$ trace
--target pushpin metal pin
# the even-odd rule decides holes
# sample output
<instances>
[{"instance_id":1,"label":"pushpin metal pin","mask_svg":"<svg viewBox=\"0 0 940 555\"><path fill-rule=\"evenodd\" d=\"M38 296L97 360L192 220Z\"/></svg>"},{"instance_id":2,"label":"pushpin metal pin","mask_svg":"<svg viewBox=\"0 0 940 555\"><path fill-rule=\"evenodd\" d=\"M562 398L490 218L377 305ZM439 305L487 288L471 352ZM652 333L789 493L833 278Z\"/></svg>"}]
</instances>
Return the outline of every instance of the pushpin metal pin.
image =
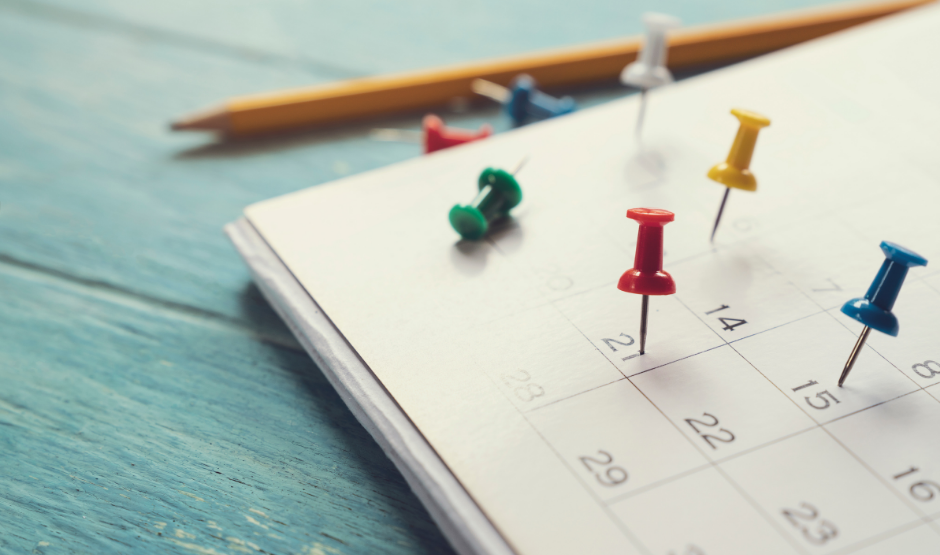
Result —
<instances>
[{"instance_id":1,"label":"pushpin metal pin","mask_svg":"<svg viewBox=\"0 0 940 555\"><path fill-rule=\"evenodd\" d=\"M492 135L492 127L488 124L484 124L476 131L447 127L441 118L433 114L428 114L423 118L422 125L423 131L392 129L374 129L370 132L370 136L377 140L423 143L424 153L428 154L443 149L486 138Z\"/></svg>"},{"instance_id":2,"label":"pushpin metal pin","mask_svg":"<svg viewBox=\"0 0 940 555\"><path fill-rule=\"evenodd\" d=\"M837 384L842 387L854 365L872 329L876 330L891 336L897 336L899 332L899 324L895 315L891 312L909 269L914 266L926 266L927 260L914 252L894 243L882 241L880 246L886 257L875 278L864 297L852 299L844 304L841 309L842 313L860 322L865 326L852 350Z\"/></svg>"},{"instance_id":3,"label":"pushpin metal pin","mask_svg":"<svg viewBox=\"0 0 940 555\"><path fill-rule=\"evenodd\" d=\"M709 178L727 187L722 200L715 222L711 236L713 243L731 188L735 188L752 192L757 190L757 182L749 167L759 131L770 124L769 119L754 112L740 109L732 109L731 113L740 120L740 126L726 161L713 166L707 174Z\"/></svg>"},{"instance_id":4,"label":"pushpin metal pin","mask_svg":"<svg viewBox=\"0 0 940 555\"><path fill-rule=\"evenodd\" d=\"M508 214L509 210L518 205L522 199L522 192L514 175L519 172L529 158L525 157L511 174L501 169L487 168L480 175L478 181L478 195L467 205L456 205L450 210L449 220L453 228L464 240L478 240L485 236L488 231L491 222Z\"/></svg>"},{"instance_id":5,"label":"pushpin metal pin","mask_svg":"<svg viewBox=\"0 0 940 555\"><path fill-rule=\"evenodd\" d=\"M574 111L576 107L574 100L569 96L558 98L553 97L539 90L534 79L526 74L522 74L514 78L508 89L497 84L481 79L473 79L471 87L475 93L488 97L504 105L504 109L516 126L522 125L530 119L546 119L566 114Z\"/></svg>"},{"instance_id":6,"label":"pushpin metal pin","mask_svg":"<svg viewBox=\"0 0 940 555\"><path fill-rule=\"evenodd\" d=\"M620 79L623 84L640 89L641 93L639 112L636 127L636 134L639 141L645 114L648 90L673 82L673 76L665 66L668 51L666 36L667 31L681 25L680 20L672 16L658 13L645 13L642 18L646 29L646 35L642 49L636 61L626 66L620 75Z\"/></svg>"},{"instance_id":7,"label":"pushpin metal pin","mask_svg":"<svg viewBox=\"0 0 940 555\"><path fill-rule=\"evenodd\" d=\"M642 295L640 334L640 354L645 354L648 318L649 295L670 295L676 292L675 283L671 275L662 270L663 260L663 233L665 224L674 221L674 213L665 210L645 208L635 208L627 211L627 217L637 221L639 225L635 255L634 267L622 274L617 287L622 291Z\"/></svg>"}]
</instances>

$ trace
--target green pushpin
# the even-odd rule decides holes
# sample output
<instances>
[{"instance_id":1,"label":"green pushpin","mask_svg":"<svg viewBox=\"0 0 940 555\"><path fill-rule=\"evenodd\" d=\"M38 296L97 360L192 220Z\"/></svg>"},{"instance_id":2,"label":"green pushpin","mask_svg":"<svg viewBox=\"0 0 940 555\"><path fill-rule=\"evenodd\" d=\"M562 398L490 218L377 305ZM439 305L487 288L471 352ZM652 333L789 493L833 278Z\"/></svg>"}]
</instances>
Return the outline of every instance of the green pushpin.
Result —
<instances>
[{"instance_id":1,"label":"green pushpin","mask_svg":"<svg viewBox=\"0 0 940 555\"><path fill-rule=\"evenodd\" d=\"M469 205L456 205L449 211L449 220L452 226L464 240L480 240L487 232L491 222L505 215L522 201L522 191L513 174L501 169L487 168L480 175L478 182L479 191L477 195Z\"/></svg>"}]
</instances>

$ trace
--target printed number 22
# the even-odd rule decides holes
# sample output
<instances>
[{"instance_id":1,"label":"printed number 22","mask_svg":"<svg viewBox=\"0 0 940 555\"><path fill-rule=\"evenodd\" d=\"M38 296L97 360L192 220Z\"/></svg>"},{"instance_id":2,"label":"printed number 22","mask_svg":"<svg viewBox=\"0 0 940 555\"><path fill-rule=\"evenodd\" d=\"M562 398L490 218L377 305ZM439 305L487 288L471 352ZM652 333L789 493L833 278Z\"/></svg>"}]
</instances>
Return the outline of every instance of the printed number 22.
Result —
<instances>
[{"instance_id":1,"label":"printed number 22","mask_svg":"<svg viewBox=\"0 0 940 555\"><path fill-rule=\"evenodd\" d=\"M720 423L716 417L708 413L703 413L703 417L707 417L713 421L705 422L701 420L688 418L684 420L690 425L691 428L697 433L707 442L712 449L717 449L717 446L711 441L713 440L725 443L729 443L734 441L735 437L733 433L727 429L721 428L716 432L720 434L727 434L723 437L704 433L698 426L715 427Z\"/></svg>"}]
</instances>

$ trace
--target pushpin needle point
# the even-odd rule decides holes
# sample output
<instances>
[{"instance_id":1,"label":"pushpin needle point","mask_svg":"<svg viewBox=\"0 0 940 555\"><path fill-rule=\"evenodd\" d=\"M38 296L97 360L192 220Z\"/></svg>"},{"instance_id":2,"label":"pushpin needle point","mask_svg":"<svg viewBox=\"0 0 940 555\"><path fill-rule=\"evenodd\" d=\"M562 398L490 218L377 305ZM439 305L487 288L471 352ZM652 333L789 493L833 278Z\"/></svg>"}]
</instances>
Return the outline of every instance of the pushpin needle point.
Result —
<instances>
[{"instance_id":1,"label":"pushpin needle point","mask_svg":"<svg viewBox=\"0 0 940 555\"><path fill-rule=\"evenodd\" d=\"M530 75L520 74L513 79L508 88L486 80L477 78L471 81L471 89L478 94L492 99L504 105L504 110L516 126L522 125L532 119L546 119L570 113L576 109L574 100L570 97L555 98L539 90L535 81Z\"/></svg>"},{"instance_id":2,"label":"pushpin needle point","mask_svg":"<svg viewBox=\"0 0 940 555\"><path fill-rule=\"evenodd\" d=\"M648 88L643 88L640 93L640 103L635 132L636 138L638 143L640 142L642 134L642 129L645 116Z\"/></svg>"},{"instance_id":3,"label":"pushpin needle point","mask_svg":"<svg viewBox=\"0 0 940 555\"><path fill-rule=\"evenodd\" d=\"M865 326L849 356L838 382L838 386L842 387L853 367L857 358L863 347L871 331L871 327Z\"/></svg>"},{"instance_id":4,"label":"pushpin needle point","mask_svg":"<svg viewBox=\"0 0 940 555\"><path fill-rule=\"evenodd\" d=\"M896 337L900 331L898 321L892 310L903 283L910 267L919 266L926 266L928 260L912 251L894 243L882 241L880 247L886 258L864 297L851 299L842 306L841 312L864 325L862 332L852 350L838 381L838 386L842 387L861 352L872 329Z\"/></svg>"},{"instance_id":5,"label":"pushpin needle point","mask_svg":"<svg viewBox=\"0 0 940 555\"><path fill-rule=\"evenodd\" d=\"M647 335L648 313L649 295L642 295L641 310L640 340L640 349L639 351L640 355L645 354L645 348Z\"/></svg>"},{"instance_id":6,"label":"pushpin needle point","mask_svg":"<svg viewBox=\"0 0 940 555\"><path fill-rule=\"evenodd\" d=\"M624 273L618 283L618 289L625 292L642 295L640 331L640 355L645 355L648 324L649 295L672 295L676 290L674 279L662 269L663 257L663 227L674 219L674 213L665 210L645 208L635 208L627 211L627 217L639 223L634 263L634 267Z\"/></svg>"},{"instance_id":7,"label":"pushpin needle point","mask_svg":"<svg viewBox=\"0 0 940 555\"><path fill-rule=\"evenodd\" d=\"M745 110L737 109L732 109L731 113L739 120L740 125L727 158L725 162L718 163L710 169L707 176L711 179L725 186L726 190L719 209L711 236L713 242L731 187L752 192L757 190L757 181L749 167L760 129L770 125L770 120L759 114Z\"/></svg>"},{"instance_id":8,"label":"pushpin needle point","mask_svg":"<svg viewBox=\"0 0 940 555\"><path fill-rule=\"evenodd\" d=\"M370 130L370 137L375 140L401 142L424 143L424 153L428 154L436 151L487 138L492 134L492 127L486 123L476 131L447 127L441 118L433 114L427 114L422 121L423 131L381 128Z\"/></svg>"},{"instance_id":9,"label":"pushpin needle point","mask_svg":"<svg viewBox=\"0 0 940 555\"><path fill-rule=\"evenodd\" d=\"M471 83L471 88L474 93L490 98L502 104L508 103L511 99L511 92L507 88L492 82L482 79L476 78Z\"/></svg>"},{"instance_id":10,"label":"pushpin needle point","mask_svg":"<svg viewBox=\"0 0 940 555\"><path fill-rule=\"evenodd\" d=\"M530 155L525 155L520 161L512 172L510 172L513 176L517 175L525 166L530 159Z\"/></svg>"},{"instance_id":11,"label":"pushpin needle point","mask_svg":"<svg viewBox=\"0 0 940 555\"><path fill-rule=\"evenodd\" d=\"M714 243L714 239L720 222L722 217L723 212L731 190L730 188L726 188L716 218L711 235L710 240L711 243Z\"/></svg>"},{"instance_id":12,"label":"pushpin needle point","mask_svg":"<svg viewBox=\"0 0 940 555\"><path fill-rule=\"evenodd\" d=\"M374 128L369 133L370 138L381 141L394 142L401 142L420 143L423 139L424 134L420 131L414 130L387 128Z\"/></svg>"},{"instance_id":13,"label":"pushpin needle point","mask_svg":"<svg viewBox=\"0 0 940 555\"><path fill-rule=\"evenodd\" d=\"M640 104L636 127L636 135L639 143L646 109L647 93L650 89L673 82L673 77L666 66L666 61L668 48L666 38L667 31L680 25L679 20L671 16L655 13L647 13L642 16L646 30L646 34L643 46L636 61L625 67L621 74L620 79L623 84L634 87L639 88L641 92Z\"/></svg>"}]
</instances>

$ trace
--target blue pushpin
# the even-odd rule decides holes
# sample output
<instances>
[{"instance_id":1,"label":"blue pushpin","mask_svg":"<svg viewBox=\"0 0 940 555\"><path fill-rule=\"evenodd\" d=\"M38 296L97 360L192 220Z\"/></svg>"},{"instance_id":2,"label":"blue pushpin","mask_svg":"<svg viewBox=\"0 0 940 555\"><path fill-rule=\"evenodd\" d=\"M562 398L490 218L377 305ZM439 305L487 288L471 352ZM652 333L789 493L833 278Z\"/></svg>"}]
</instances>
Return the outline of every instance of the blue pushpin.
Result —
<instances>
[{"instance_id":1,"label":"blue pushpin","mask_svg":"<svg viewBox=\"0 0 940 555\"><path fill-rule=\"evenodd\" d=\"M527 74L521 74L511 81L509 89L495 83L481 79L476 79L471 83L471 87L475 93L488 97L504 105L504 108L516 127L522 125L529 119L545 119L573 112L576 108L575 101L569 96L555 98L539 90L534 79Z\"/></svg>"},{"instance_id":2,"label":"blue pushpin","mask_svg":"<svg viewBox=\"0 0 940 555\"><path fill-rule=\"evenodd\" d=\"M841 309L842 313L862 323L864 327L852 351L837 384L841 387L849 374L871 330L873 329L892 336L897 336L899 332L899 323L892 310L909 268L913 266L926 266L927 260L914 252L894 243L882 241L880 246L886 257L874 280L863 298L855 298L845 303Z\"/></svg>"}]
</instances>

